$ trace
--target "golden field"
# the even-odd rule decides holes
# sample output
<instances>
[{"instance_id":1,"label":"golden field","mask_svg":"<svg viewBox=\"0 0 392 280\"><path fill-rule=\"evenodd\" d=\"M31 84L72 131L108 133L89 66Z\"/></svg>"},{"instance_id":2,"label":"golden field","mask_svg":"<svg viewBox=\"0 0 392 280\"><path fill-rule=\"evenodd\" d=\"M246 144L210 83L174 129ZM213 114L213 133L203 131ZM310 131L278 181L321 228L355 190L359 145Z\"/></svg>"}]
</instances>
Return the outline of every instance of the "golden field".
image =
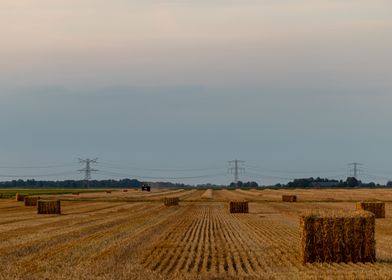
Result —
<instances>
[{"instance_id":1,"label":"golden field","mask_svg":"<svg viewBox=\"0 0 392 280\"><path fill-rule=\"evenodd\" d=\"M0 199L0 279L392 279L392 190L342 189L308 190L164 190L155 189L150 193L137 190L114 190L110 193L105 192L56 195L41 195L46 198L60 198L62 215L37 215L35 207L25 207L23 203L10 199ZM377 262L372 264L331 263L302 264L299 258L300 235L298 214L309 209L355 210L355 203L362 200L382 200L386 202L386 219L376 219L376 236ZM227 205L230 200L249 200L249 214L229 214ZM165 207L162 202L164 197L180 197L179 206ZM293 203L281 202L282 194L297 195L298 202Z\"/></svg>"}]
</instances>

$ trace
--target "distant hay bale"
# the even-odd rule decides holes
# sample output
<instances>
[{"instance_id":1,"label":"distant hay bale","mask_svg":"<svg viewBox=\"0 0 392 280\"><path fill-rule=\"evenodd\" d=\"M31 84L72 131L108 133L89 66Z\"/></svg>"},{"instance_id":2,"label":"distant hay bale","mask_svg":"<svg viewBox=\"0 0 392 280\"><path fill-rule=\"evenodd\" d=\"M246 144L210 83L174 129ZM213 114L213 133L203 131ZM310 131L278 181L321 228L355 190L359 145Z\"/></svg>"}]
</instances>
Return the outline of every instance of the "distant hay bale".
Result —
<instances>
[{"instance_id":1,"label":"distant hay bale","mask_svg":"<svg viewBox=\"0 0 392 280\"><path fill-rule=\"evenodd\" d=\"M22 194L16 193L15 199L17 200L15 201L22 201L23 202L25 197L29 196L27 195L29 194Z\"/></svg>"},{"instance_id":2,"label":"distant hay bale","mask_svg":"<svg viewBox=\"0 0 392 280\"><path fill-rule=\"evenodd\" d=\"M172 197L168 198L164 198L164 205L167 206L175 206L179 204L179 198L177 197Z\"/></svg>"},{"instance_id":3,"label":"distant hay bale","mask_svg":"<svg viewBox=\"0 0 392 280\"><path fill-rule=\"evenodd\" d=\"M112 192L110 191L106 191L107 194L110 194Z\"/></svg>"},{"instance_id":4,"label":"distant hay bale","mask_svg":"<svg viewBox=\"0 0 392 280\"><path fill-rule=\"evenodd\" d=\"M38 200L37 204L37 208L38 214L61 214L61 205L60 200Z\"/></svg>"},{"instance_id":5,"label":"distant hay bale","mask_svg":"<svg viewBox=\"0 0 392 280\"><path fill-rule=\"evenodd\" d=\"M37 206L37 203L40 198L41 197L31 197L27 196L25 197L24 198L24 202L25 206Z\"/></svg>"},{"instance_id":6,"label":"distant hay bale","mask_svg":"<svg viewBox=\"0 0 392 280\"><path fill-rule=\"evenodd\" d=\"M123 192L127 192L129 191L125 189L124 191L123 189Z\"/></svg>"},{"instance_id":7,"label":"distant hay bale","mask_svg":"<svg viewBox=\"0 0 392 280\"><path fill-rule=\"evenodd\" d=\"M72 195L79 195L81 193L77 192L73 192Z\"/></svg>"},{"instance_id":8,"label":"distant hay bale","mask_svg":"<svg viewBox=\"0 0 392 280\"><path fill-rule=\"evenodd\" d=\"M385 203L383 202L373 202L365 201L367 202L362 201L364 202L357 202L356 205L356 209L359 210L365 210L371 212L376 215L374 216L377 218L385 218Z\"/></svg>"},{"instance_id":9,"label":"distant hay bale","mask_svg":"<svg viewBox=\"0 0 392 280\"><path fill-rule=\"evenodd\" d=\"M375 237L375 215L367 211L354 211L350 212L316 212L300 215L301 242L301 259L303 263L324 262L329 262L343 263L351 262L355 263L360 262L376 262Z\"/></svg>"},{"instance_id":10,"label":"distant hay bale","mask_svg":"<svg viewBox=\"0 0 392 280\"><path fill-rule=\"evenodd\" d=\"M248 201L230 201L229 204L229 209L230 213L249 213Z\"/></svg>"},{"instance_id":11,"label":"distant hay bale","mask_svg":"<svg viewBox=\"0 0 392 280\"><path fill-rule=\"evenodd\" d=\"M297 196L295 195L282 195L282 201L285 202L296 202L297 200Z\"/></svg>"}]
</instances>

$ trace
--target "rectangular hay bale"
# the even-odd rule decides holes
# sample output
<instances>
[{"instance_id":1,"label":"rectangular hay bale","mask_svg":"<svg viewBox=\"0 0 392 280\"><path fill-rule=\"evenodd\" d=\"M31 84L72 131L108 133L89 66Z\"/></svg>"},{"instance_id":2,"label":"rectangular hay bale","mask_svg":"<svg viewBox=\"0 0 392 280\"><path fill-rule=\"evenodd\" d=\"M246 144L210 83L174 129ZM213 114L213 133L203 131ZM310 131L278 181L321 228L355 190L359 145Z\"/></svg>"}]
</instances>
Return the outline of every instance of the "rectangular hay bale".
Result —
<instances>
[{"instance_id":1,"label":"rectangular hay bale","mask_svg":"<svg viewBox=\"0 0 392 280\"><path fill-rule=\"evenodd\" d=\"M61 205L60 200L38 200L37 205L37 213L40 214L61 214Z\"/></svg>"},{"instance_id":2,"label":"rectangular hay bale","mask_svg":"<svg viewBox=\"0 0 392 280\"><path fill-rule=\"evenodd\" d=\"M230 213L249 213L248 201L230 201L229 205L229 209Z\"/></svg>"},{"instance_id":3,"label":"rectangular hay bale","mask_svg":"<svg viewBox=\"0 0 392 280\"><path fill-rule=\"evenodd\" d=\"M179 198L177 197L171 197L167 198L164 198L164 205L167 206L175 206L179 204Z\"/></svg>"},{"instance_id":4,"label":"rectangular hay bale","mask_svg":"<svg viewBox=\"0 0 392 280\"><path fill-rule=\"evenodd\" d=\"M297 196L295 195L282 195L282 201L285 202L296 202L297 200Z\"/></svg>"},{"instance_id":5,"label":"rectangular hay bale","mask_svg":"<svg viewBox=\"0 0 392 280\"><path fill-rule=\"evenodd\" d=\"M41 198L39 197L31 197L27 196L24 198L24 202L25 206L36 206L38 201Z\"/></svg>"},{"instance_id":6,"label":"rectangular hay bale","mask_svg":"<svg viewBox=\"0 0 392 280\"><path fill-rule=\"evenodd\" d=\"M27 195L29 194L22 194L16 193L15 197L16 201L20 201L18 202L22 201L23 202L25 197L29 196Z\"/></svg>"},{"instance_id":7,"label":"rectangular hay bale","mask_svg":"<svg viewBox=\"0 0 392 280\"><path fill-rule=\"evenodd\" d=\"M375 215L367 211L337 212L330 212L311 212L300 216L301 242L301 260L303 263L324 262L329 262L343 263L351 262L355 263L360 262L376 262L375 237Z\"/></svg>"},{"instance_id":8,"label":"rectangular hay bale","mask_svg":"<svg viewBox=\"0 0 392 280\"><path fill-rule=\"evenodd\" d=\"M377 218L385 218L385 203L383 202L369 202L364 201L360 202L357 202L356 205L356 209L359 210L365 210L371 212L376 215L374 216Z\"/></svg>"}]
</instances>

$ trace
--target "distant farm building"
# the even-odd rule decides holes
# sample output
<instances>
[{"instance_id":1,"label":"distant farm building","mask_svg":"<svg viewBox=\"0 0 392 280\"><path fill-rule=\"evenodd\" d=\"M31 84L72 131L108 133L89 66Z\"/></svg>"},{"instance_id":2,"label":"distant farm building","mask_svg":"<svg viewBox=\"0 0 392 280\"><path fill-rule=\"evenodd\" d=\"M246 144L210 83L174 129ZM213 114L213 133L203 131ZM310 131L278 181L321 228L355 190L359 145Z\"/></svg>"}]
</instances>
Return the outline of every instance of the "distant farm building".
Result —
<instances>
[{"instance_id":1,"label":"distant farm building","mask_svg":"<svg viewBox=\"0 0 392 280\"><path fill-rule=\"evenodd\" d=\"M143 192L144 191L150 192L151 191L151 187L149 185L145 184L143 184L141 188Z\"/></svg>"}]
</instances>

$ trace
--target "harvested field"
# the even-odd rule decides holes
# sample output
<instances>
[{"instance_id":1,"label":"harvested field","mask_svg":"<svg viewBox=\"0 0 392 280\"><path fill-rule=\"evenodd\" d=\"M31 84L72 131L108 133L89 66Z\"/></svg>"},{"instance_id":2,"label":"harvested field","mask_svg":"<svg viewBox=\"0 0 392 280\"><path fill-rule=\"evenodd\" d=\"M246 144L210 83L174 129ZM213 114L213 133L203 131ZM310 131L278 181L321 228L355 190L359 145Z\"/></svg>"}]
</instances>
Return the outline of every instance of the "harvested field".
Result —
<instances>
[{"instance_id":1,"label":"harvested field","mask_svg":"<svg viewBox=\"0 0 392 280\"><path fill-rule=\"evenodd\" d=\"M212 191L211 189L207 189L202 195L201 197L205 199L212 199L213 197Z\"/></svg>"},{"instance_id":2,"label":"harvested field","mask_svg":"<svg viewBox=\"0 0 392 280\"><path fill-rule=\"evenodd\" d=\"M172 279L354 279L389 279L392 272L392 217L388 214L392 209L392 203L388 202L392 195L392 191L380 190L360 190L359 194L342 196L347 190L336 190L336 194L329 190L243 190L211 190L212 198L203 198L204 190L164 190L152 191L153 196L144 197L141 201L126 200L138 196L143 192L130 190L126 194L121 191L82 194L76 197L69 194L48 196L52 199L61 198L61 215L37 215L35 207L25 207L12 198L0 200L0 279ZM303 265L300 252L301 242L299 216L303 211L319 209L344 210L354 210L356 201L352 199L365 200L375 197L385 198L386 218L376 220L376 247L377 263L315 263ZM229 199L243 200L245 196L258 198L249 202L249 214L230 214L227 209ZM166 207L162 204L163 197L181 197L180 206ZM296 194L301 196L301 201L296 203L282 203L282 194Z\"/></svg>"}]
</instances>

